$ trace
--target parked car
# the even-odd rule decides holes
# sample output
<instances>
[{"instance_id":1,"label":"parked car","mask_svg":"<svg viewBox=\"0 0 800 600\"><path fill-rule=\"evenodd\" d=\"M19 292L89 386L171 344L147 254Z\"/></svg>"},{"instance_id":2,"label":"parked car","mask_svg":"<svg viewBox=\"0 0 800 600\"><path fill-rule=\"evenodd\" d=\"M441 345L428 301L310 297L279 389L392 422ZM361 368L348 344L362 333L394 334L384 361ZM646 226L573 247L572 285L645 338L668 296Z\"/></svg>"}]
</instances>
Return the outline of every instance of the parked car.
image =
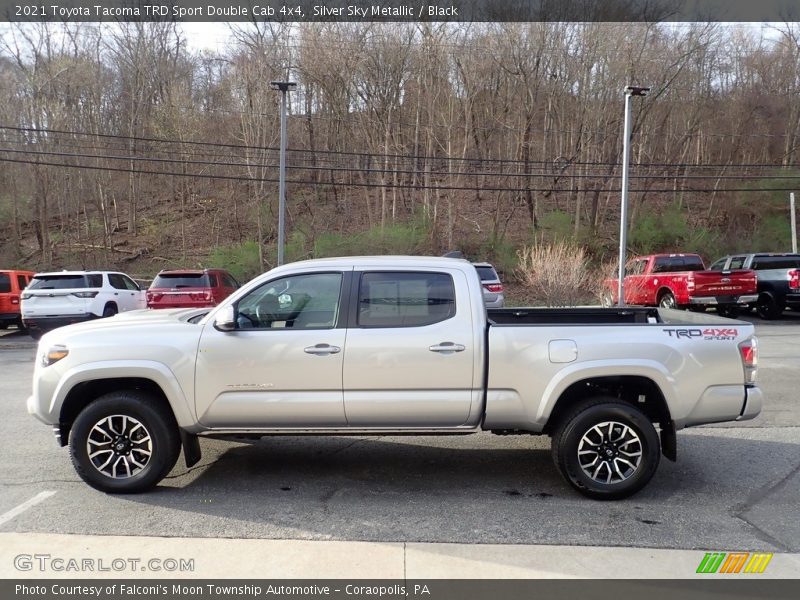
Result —
<instances>
[{"instance_id":1,"label":"parked car","mask_svg":"<svg viewBox=\"0 0 800 600\"><path fill-rule=\"evenodd\" d=\"M39 339L45 331L70 324L105 317L109 317L121 312L146 308L144 293L134 281L124 273L103 271L63 271L36 274L22 295L21 309L23 322L33 339Z\"/></svg>"},{"instance_id":2,"label":"parked car","mask_svg":"<svg viewBox=\"0 0 800 600\"><path fill-rule=\"evenodd\" d=\"M713 305L719 314L730 317L736 317L741 309L757 299L757 280L755 271L747 269L716 269L706 270L702 258L695 254L659 254L636 257L626 264L624 283L624 302L629 305L658 306L665 308L689 308L701 310ZM614 277L605 280L602 301L606 307L616 303L618 295L617 285L618 279Z\"/></svg>"},{"instance_id":3,"label":"parked car","mask_svg":"<svg viewBox=\"0 0 800 600\"><path fill-rule=\"evenodd\" d=\"M769 320L778 318L786 308L800 310L800 254L784 253L751 253L727 256L718 260L712 265L712 269L752 269L757 273L758 283L757 288L758 296L756 301L752 304L761 318Z\"/></svg>"},{"instance_id":4,"label":"parked car","mask_svg":"<svg viewBox=\"0 0 800 600\"><path fill-rule=\"evenodd\" d=\"M762 393L756 385L757 349L753 324L657 308L485 309L482 282L471 264L463 260L423 257L351 257L286 264L256 278L196 322L197 310L143 311L105 322L77 324L48 333L40 342L27 411L52 428L60 445L68 445L76 471L89 485L109 493L142 492L156 485L174 467L182 447L188 467L200 460L199 437L311 434L323 435L464 434L488 430L498 434L551 434L553 459L566 481L582 494L599 499L623 499L645 486L655 473L661 456L676 460L677 430L700 424L753 419L761 411Z\"/></svg>"},{"instance_id":5,"label":"parked car","mask_svg":"<svg viewBox=\"0 0 800 600\"><path fill-rule=\"evenodd\" d=\"M23 328L20 307L21 294L34 275L34 272L21 270L0 270L0 329L5 329L10 325L15 325L21 329Z\"/></svg>"},{"instance_id":6,"label":"parked car","mask_svg":"<svg viewBox=\"0 0 800 600\"><path fill-rule=\"evenodd\" d=\"M477 271L480 278L483 290L483 295L485 303L488 308L503 308L505 302L503 285L493 265L486 263L473 263Z\"/></svg>"},{"instance_id":7,"label":"parked car","mask_svg":"<svg viewBox=\"0 0 800 600\"><path fill-rule=\"evenodd\" d=\"M205 269L201 270L176 270L162 271L156 276L146 294L148 308L190 308L215 306L240 287L238 283L232 275L223 269Z\"/></svg>"}]
</instances>

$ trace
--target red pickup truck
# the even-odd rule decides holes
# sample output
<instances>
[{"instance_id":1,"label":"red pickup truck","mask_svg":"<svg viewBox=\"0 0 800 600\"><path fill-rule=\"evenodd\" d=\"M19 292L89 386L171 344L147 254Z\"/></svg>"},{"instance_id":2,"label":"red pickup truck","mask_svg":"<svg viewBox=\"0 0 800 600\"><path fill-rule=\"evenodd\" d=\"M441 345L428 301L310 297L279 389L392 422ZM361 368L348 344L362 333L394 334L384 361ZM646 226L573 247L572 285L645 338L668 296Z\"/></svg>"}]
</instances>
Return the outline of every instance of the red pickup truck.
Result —
<instances>
[{"instance_id":1,"label":"red pickup truck","mask_svg":"<svg viewBox=\"0 0 800 600\"><path fill-rule=\"evenodd\" d=\"M659 254L636 257L626 264L624 284L624 304L651 306L659 306L665 308L689 308L702 310L709 306L715 306L720 314L731 317L737 316L741 308L757 299L757 279L755 271L747 269L713 271L707 270L700 256L695 254ZM610 278L604 281L602 301L605 306L617 303L617 278Z\"/></svg>"}]
</instances>

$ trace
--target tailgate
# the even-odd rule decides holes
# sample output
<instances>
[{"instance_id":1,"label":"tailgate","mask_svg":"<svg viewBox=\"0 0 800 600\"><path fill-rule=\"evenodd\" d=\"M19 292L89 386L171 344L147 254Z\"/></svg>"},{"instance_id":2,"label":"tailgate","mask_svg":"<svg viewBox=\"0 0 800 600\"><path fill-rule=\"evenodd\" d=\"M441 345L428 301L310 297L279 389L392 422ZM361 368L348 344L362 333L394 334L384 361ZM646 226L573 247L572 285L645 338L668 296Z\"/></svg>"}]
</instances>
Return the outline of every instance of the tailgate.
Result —
<instances>
[{"instance_id":1,"label":"tailgate","mask_svg":"<svg viewBox=\"0 0 800 600\"><path fill-rule=\"evenodd\" d=\"M44 290L42 291L26 291L26 296L23 313L24 318L51 316L84 315L87 311L87 300L74 295L73 291L83 292L84 290Z\"/></svg>"},{"instance_id":2,"label":"tailgate","mask_svg":"<svg viewBox=\"0 0 800 600\"><path fill-rule=\"evenodd\" d=\"M757 284L756 272L752 270L733 270L731 271L698 271L693 273L694 287L693 296L706 296L756 294Z\"/></svg>"},{"instance_id":3,"label":"tailgate","mask_svg":"<svg viewBox=\"0 0 800 600\"><path fill-rule=\"evenodd\" d=\"M207 291L194 289L196 290L152 290L147 292L147 301L149 307L156 308L189 308L209 306L213 305L211 293Z\"/></svg>"}]
</instances>

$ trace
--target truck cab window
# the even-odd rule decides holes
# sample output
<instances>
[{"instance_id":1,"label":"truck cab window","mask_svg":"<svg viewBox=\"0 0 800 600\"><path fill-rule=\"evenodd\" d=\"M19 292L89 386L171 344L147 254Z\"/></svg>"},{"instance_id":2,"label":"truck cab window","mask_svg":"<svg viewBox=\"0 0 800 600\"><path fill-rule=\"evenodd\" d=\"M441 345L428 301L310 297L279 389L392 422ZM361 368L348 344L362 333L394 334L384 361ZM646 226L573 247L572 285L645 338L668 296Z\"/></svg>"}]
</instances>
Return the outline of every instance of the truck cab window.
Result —
<instances>
[{"instance_id":1,"label":"truck cab window","mask_svg":"<svg viewBox=\"0 0 800 600\"><path fill-rule=\"evenodd\" d=\"M455 315L455 292L451 276L443 273L411 272L375 272L363 274L360 282L358 302L358 327L415 327L429 325L448 319Z\"/></svg>"}]
</instances>

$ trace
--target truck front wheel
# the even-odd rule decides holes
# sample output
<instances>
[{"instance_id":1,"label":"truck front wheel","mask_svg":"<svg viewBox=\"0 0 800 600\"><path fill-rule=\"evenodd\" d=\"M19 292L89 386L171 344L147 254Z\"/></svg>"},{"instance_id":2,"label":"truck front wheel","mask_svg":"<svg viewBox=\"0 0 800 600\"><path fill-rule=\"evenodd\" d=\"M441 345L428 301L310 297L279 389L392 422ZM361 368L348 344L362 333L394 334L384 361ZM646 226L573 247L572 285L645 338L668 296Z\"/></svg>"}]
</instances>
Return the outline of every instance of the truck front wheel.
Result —
<instances>
[{"instance_id":1,"label":"truck front wheel","mask_svg":"<svg viewBox=\"0 0 800 600\"><path fill-rule=\"evenodd\" d=\"M139 390L121 390L106 394L90 403L76 418L70 433L70 452L75 470L84 481L98 490L109 493L135 493L149 490L164 478L175 465L180 451L180 441L174 415L155 398Z\"/></svg>"},{"instance_id":2,"label":"truck front wheel","mask_svg":"<svg viewBox=\"0 0 800 600\"><path fill-rule=\"evenodd\" d=\"M643 488L654 475L660 460L660 445L657 432L645 414L633 405L615 399L601 397L586 401L565 417L554 432L552 443L552 455L556 465L568 483L584 495L594 499L613 500L628 497Z\"/></svg>"}]
</instances>

